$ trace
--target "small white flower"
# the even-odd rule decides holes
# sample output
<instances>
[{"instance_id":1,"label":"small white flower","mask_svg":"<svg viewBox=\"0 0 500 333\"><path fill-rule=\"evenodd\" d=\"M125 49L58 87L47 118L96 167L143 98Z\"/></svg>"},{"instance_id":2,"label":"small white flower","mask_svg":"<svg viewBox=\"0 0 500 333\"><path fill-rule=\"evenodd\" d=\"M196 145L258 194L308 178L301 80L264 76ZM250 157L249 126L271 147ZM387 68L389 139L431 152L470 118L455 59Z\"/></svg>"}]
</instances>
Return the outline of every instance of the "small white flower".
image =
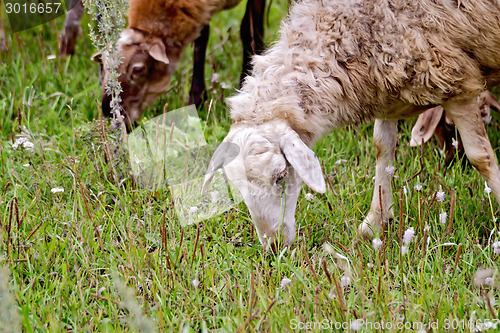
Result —
<instances>
[{"instance_id":1,"label":"small white flower","mask_svg":"<svg viewBox=\"0 0 500 333\"><path fill-rule=\"evenodd\" d=\"M23 143L23 147L24 149L32 151L34 148L34 144L31 142L27 141Z\"/></svg>"},{"instance_id":2,"label":"small white flower","mask_svg":"<svg viewBox=\"0 0 500 333\"><path fill-rule=\"evenodd\" d=\"M491 287L493 284L493 279L491 277L487 277L487 279L486 277L484 281L485 285L486 285Z\"/></svg>"},{"instance_id":3,"label":"small white flower","mask_svg":"<svg viewBox=\"0 0 500 333\"><path fill-rule=\"evenodd\" d=\"M308 193L305 195L305 199L308 201L312 201L314 199L314 195L312 193Z\"/></svg>"},{"instance_id":4,"label":"small white flower","mask_svg":"<svg viewBox=\"0 0 500 333\"><path fill-rule=\"evenodd\" d=\"M30 165L28 162L27 164L23 164L23 167L27 167L26 168L30 166Z\"/></svg>"},{"instance_id":5,"label":"small white flower","mask_svg":"<svg viewBox=\"0 0 500 333\"><path fill-rule=\"evenodd\" d=\"M374 266L374 264L370 262L367 264L368 268L372 269Z\"/></svg>"},{"instance_id":6,"label":"small white flower","mask_svg":"<svg viewBox=\"0 0 500 333\"><path fill-rule=\"evenodd\" d=\"M452 140L452 146L456 149L458 149L458 144L459 144L457 140L456 141L454 137Z\"/></svg>"},{"instance_id":7,"label":"small white flower","mask_svg":"<svg viewBox=\"0 0 500 333\"><path fill-rule=\"evenodd\" d=\"M52 60L56 59L56 55L52 54L52 55L47 56L47 60Z\"/></svg>"},{"instance_id":8,"label":"small white flower","mask_svg":"<svg viewBox=\"0 0 500 333\"><path fill-rule=\"evenodd\" d=\"M335 291L331 291L328 295L328 298L331 300L335 298L336 298L336 296L334 292Z\"/></svg>"},{"instance_id":9,"label":"small white flower","mask_svg":"<svg viewBox=\"0 0 500 333\"><path fill-rule=\"evenodd\" d=\"M33 150L34 146L34 144L29 141L28 140L27 138L23 137L17 139L16 140L13 144L12 147L15 151L19 146L21 146L25 149L29 150Z\"/></svg>"},{"instance_id":10,"label":"small white flower","mask_svg":"<svg viewBox=\"0 0 500 333\"><path fill-rule=\"evenodd\" d=\"M489 195L492 191L490 187L488 186L486 180L485 183L485 187L484 189L485 193Z\"/></svg>"},{"instance_id":11,"label":"small white flower","mask_svg":"<svg viewBox=\"0 0 500 333\"><path fill-rule=\"evenodd\" d=\"M387 175L391 176L394 175L395 168L394 167L394 166L389 165L385 168L385 173L386 171Z\"/></svg>"},{"instance_id":12,"label":"small white flower","mask_svg":"<svg viewBox=\"0 0 500 333\"><path fill-rule=\"evenodd\" d=\"M341 281L340 280L341 284L342 287L346 287L350 285L351 279L347 276L342 276Z\"/></svg>"},{"instance_id":13,"label":"small white flower","mask_svg":"<svg viewBox=\"0 0 500 333\"><path fill-rule=\"evenodd\" d=\"M408 244L411 242L415 234L414 228L413 227L409 227L405 232L403 236L403 243L407 245Z\"/></svg>"},{"instance_id":14,"label":"small white flower","mask_svg":"<svg viewBox=\"0 0 500 333\"><path fill-rule=\"evenodd\" d=\"M493 250L495 254L500 254L500 241L497 241L492 244Z\"/></svg>"},{"instance_id":15,"label":"small white flower","mask_svg":"<svg viewBox=\"0 0 500 333\"><path fill-rule=\"evenodd\" d=\"M286 289L287 287L291 282L292 281L288 278L286 277L284 277L281 282L281 287L282 289Z\"/></svg>"},{"instance_id":16,"label":"small white flower","mask_svg":"<svg viewBox=\"0 0 500 333\"><path fill-rule=\"evenodd\" d=\"M402 255L406 255L408 252L408 247L404 245L402 246L401 247L401 253Z\"/></svg>"},{"instance_id":17,"label":"small white flower","mask_svg":"<svg viewBox=\"0 0 500 333\"><path fill-rule=\"evenodd\" d=\"M198 279L199 278L196 278L192 280L192 284L194 288L198 288L198 287L200 283Z\"/></svg>"},{"instance_id":18,"label":"small white flower","mask_svg":"<svg viewBox=\"0 0 500 333\"><path fill-rule=\"evenodd\" d=\"M438 191L436 194L436 200L439 202L444 202L445 196L445 192L443 191Z\"/></svg>"},{"instance_id":19,"label":"small white flower","mask_svg":"<svg viewBox=\"0 0 500 333\"><path fill-rule=\"evenodd\" d=\"M199 208L195 206L191 206L193 207L190 207L190 211L191 213L195 213L198 209Z\"/></svg>"},{"instance_id":20,"label":"small white flower","mask_svg":"<svg viewBox=\"0 0 500 333\"><path fill-rule=\"evenodd\" d=\"M422 185L418 184L419 185L415 185L414 188L416 191L420 191L422 189Z\"/></svg>"},{"instance_id":21,"label":"small white flower","mask_svg":"<svg viewBox=\"0 0 500 333\"><path fill-rule=\"evenodd\" d=\"M56 187L51 189L51 193L60 193L64 192L64 188L60 187Z\"/></svg>"},{"instance_id":22,"label":"small white flower","mask_svg":"<svg viewBox=\"0 0 500 333\"><path fill-rule=\"evenodd\" d=\"M440 213L439 218L439 222L442 224L446 224L447 218L447 213L443 211L444 212Z\"/></svg>"},{"instance_id":23,"label":"small white flower","mask_svg":"<svg viewBox=\"0 0 500 333\"><path fill-rule=\"evenodd\" d=\"M373 248L376 250L377 250L382 246L383 242L378 238L374 238L372 241Z\"/></svg>"},{"instance_id":24,"label":"small white flower","mask_svg":"<svg viewBox=\"0 0 500 333\"><path fill-rule=\"evenodd\" d=\"M231 85L225 82L221 83L221 88L226 89L231 89L232 87Z\"/></svg>"},{"instance_id":25,"label":"small white flower","mask_svg":"<svg viewBox=\"0 0 500 333\"><path fill-rule=\"evenodd\" d=\"M219 82L220 76L218 73L213 73L212 78L211 76L211 81L214 82Z\"/></svg>"}]
</instances>

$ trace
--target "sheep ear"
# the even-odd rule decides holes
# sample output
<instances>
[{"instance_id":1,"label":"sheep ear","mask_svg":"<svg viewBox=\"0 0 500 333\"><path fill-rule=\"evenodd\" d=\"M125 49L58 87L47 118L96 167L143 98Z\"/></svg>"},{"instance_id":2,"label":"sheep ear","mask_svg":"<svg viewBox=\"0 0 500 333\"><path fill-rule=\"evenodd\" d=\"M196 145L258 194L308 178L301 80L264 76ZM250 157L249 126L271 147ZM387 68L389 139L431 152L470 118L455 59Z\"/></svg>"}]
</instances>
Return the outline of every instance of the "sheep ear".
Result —
<instances>
[{"instance_id":1,"label":"sheep ear","mask_svg":"<svg viewBox=\"0 0 500 333\"><path fill-rule=\"evenodd\" d=\"M440 106L432 108L419 115L416 123L413 128L411 137L410 146L417 146L421 144L423 139L424 142L427 142L432 136L442 116L444 109Z\"/></svg>"},{"instance_id":2,"label":"sheep ear","mask_svg":"<svg viewBox=\"0 0 500 333\"><path fill-rule=\"evenodd\" d=\"M213 156L212 157L206 172L202 188L202 195L208 194L208 189L211 181L214 176L216 171L223 166L228 164L232 161L238 156L240 151L239 146L233 143L222 142L217 148Z\"/></svg>"},{"instance_id":3,"label":"sheep ear","mask_svg":"<svg viewBox=\"0 0 500 333\"><path fill-rule=\"evenodd\" d=\"M169 64L169 60L166 53L166 49L164 44L163 43L159 38L155 38L149 46L148 52L151 56L154 59L167 65Z\"/></svg>"},{"instance_id":4,"label":"sheep ear","mask_svg":"<svg viewBox=\"0 0 500 333\"><path fill-rule=\"evenodd\" d=\"M288 129L281 139L280 143L280 147L287 160L293 167L303 181L313 190L320 193L324 193L326 191L326 187L319 161L313 151L303 142L295 131Z\"/></svg>"}]
</instances>

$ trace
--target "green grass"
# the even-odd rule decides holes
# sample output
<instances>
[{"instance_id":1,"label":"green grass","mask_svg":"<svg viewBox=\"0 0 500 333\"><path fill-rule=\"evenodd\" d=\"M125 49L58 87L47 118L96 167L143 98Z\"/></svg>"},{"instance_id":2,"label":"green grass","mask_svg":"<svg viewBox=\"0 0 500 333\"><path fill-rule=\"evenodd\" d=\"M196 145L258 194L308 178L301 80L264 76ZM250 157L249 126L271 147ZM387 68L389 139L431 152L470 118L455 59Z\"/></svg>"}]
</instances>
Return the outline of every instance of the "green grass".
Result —
<instances>
[{"instance_id":1,"label":"green grass","mask_svg":"<svg viewBox=\"0 0 500 333\"><path fill-rule=\"evenodd\" d=\"M370 243L357 238L357 227L369 209L373 183L375 158L371 139L372 125L335 130L315 146L328 180L328 192L306 202L305 195L309 190L304 186L296 209L297 235L294 245L277 254L263 252L244 203L219 216L182 228L175 217L169 192L138 188L131 180L126 157L119 154L114 133L108 126L105 136L100 127L97 108L100 97L97 67L89 58L95 52L87 37L79 39L78 54L65 61L46 59L57 51L57 32L63 24L62 17L43 26L13 35L8 33L9 52L1 54L0 69L0 173L0 263L0 331L73 331L213 331L283 332L302 327L309 331L322 331L314 322L334 326L360 319L373 323L360 331L374 332L382 322L391 324L395 332L397 323L406 323L407 332L418 331L418 322L440 326L434 331L444 331L447 323L456 324L448 331L470 331L468 324L498 318L497 289L473 284L474 277L479 268L496 268L499 260L491 245L500 237L492 217L498 216L498 204L484 192L484 183L475 170L455 164L444 173L444 159L433 140L425 146L422 172L410 182L405 181L420 170L421 150L408 147L412 121L401 122L394 186L395 220L383 236L383 246L376 251ZM207 107L200 112L207 142L221 142L231 123L223 100L236 91L241 67L239 24L245 4L217 16L213 22L206 72L209 91ZM188 49L168 93L143 116L146 121L161 113L166 102L171 110L185 105L190 82L192 49ZM266 39L272 41L288 1L274 1ZM412 226L417 232L405 256L400 253L400 232ZM487 128L494 147L498 148L500 115L494 113L492 123ZM11 145L20 134L34 143L34 151L14 150ZM451 228L438 222L440 212L453 213ZM447 193L443 204L432 199L439 189ZM341 286L342 277L350 277L349 286ZM455 191L456 201L453 207L449 189ZM64 193L50 193L56 187L64 187ZM292 281L284 288L280 286L285 277ZM213 73L219 73L219 81L210 82ZM222 89L221 81L234 88ZM421 192L414 189L416 184L422 184Z\"/></svg>"}]
</instances>

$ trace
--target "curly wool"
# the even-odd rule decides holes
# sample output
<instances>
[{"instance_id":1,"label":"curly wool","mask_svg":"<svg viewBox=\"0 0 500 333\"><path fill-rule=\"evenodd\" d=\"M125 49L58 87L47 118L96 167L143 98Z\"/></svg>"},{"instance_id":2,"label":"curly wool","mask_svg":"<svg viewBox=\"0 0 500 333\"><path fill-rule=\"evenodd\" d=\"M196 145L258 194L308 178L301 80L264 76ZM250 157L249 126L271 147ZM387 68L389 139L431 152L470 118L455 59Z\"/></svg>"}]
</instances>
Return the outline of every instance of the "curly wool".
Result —
<instances>
[{"instance_id":1,"label":"curly wool","mask_svg":"<svg viewBox=\"0 0 500 333\"><path fill-rule=\"evenodd\" d=\"M469 100L487 88L500 83L500 0L302 0L295 4L282 24L279 40L263 55L254 57L252 75L246 79L240 92L229 100L233 120L237 123L263 123L277 118L285 119L309 146L335 126L356 124L375 118L399 119L415 115L430 106L441 104L452 98Z\"/></svg>"}]
</instances>

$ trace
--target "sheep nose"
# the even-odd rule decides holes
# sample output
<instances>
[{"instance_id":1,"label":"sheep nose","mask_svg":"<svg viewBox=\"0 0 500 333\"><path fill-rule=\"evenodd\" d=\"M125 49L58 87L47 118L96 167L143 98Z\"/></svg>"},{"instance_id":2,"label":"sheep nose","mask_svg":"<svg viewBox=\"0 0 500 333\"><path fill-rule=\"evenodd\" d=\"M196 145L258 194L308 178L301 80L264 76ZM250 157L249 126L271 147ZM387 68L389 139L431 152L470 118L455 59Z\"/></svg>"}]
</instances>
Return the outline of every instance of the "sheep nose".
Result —
<instances>
[{"instance_id":1,"label":"sheep nose","mask_svg":"<svg viewBox=\"0 0 500 333\"><path fill-rule=\"evenodd\" d=\"M104 116L110 117L112 116L111 112L110 101L111 103L111 98L108 94L104 93L102 97L102 112Z\"/></svg>"}]
</instances>

